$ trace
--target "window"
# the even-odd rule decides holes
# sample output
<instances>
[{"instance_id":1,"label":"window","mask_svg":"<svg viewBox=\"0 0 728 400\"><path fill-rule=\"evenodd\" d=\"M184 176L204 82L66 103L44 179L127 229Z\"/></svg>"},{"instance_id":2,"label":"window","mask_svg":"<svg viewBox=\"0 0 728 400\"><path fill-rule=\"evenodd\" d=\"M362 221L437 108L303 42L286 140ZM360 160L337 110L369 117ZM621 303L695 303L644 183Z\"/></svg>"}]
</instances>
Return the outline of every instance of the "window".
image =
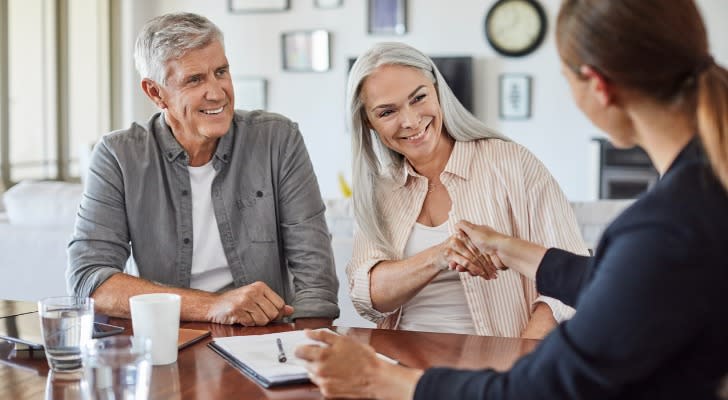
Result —
<instances>
[{"instance_id":1,"label":"window","mask_svg":"<svg viewBox=\"0 0 728 400\"><path fill-rule=\"evenodd\" d=\"M0 3L0 97L8 100L0 102L0 176L7 187L23 179L50 180L76 180L80 173L79 160L85 157L91 144L109 128L109 0L101 1L68 0L64 1L30 0L7 0Z\"/></svg>"}]
</instances>

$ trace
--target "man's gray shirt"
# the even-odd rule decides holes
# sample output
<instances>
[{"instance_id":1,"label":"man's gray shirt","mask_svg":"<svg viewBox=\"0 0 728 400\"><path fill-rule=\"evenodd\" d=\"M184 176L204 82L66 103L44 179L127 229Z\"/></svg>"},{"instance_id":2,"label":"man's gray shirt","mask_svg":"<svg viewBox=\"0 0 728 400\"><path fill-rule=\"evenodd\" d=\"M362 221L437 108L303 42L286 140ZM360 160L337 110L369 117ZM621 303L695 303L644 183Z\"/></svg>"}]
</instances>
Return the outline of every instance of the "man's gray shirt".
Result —
<instances>
[{"instance_id":1,"label":"man's gray shirt","mask_svg":"<svg viewBox=\"0 0 728 400\"><path fill-rule=\"evenodd\" d=\"M337 295L338 286L329 235L324 216L325 208L307 151L297 125L280 115L258 111L252 112L236 111L230 131L220 138L212 161L217 174L212 184L212 200L224 251L233 276L233 285L237 287L263 281L296 310L292 318L311 317L334 318L338 316ZM157 113L143 126L134 123L130 128L105 135L94 149L72 240L68 247L69 263L66 273L69 291L80 296L88 296L109 277L122 271L131 253L142 278L164 285L188 288L190 284L193 246L192 203L187 154L174 137L162 113Z\"/></svg>"}]
</instances>

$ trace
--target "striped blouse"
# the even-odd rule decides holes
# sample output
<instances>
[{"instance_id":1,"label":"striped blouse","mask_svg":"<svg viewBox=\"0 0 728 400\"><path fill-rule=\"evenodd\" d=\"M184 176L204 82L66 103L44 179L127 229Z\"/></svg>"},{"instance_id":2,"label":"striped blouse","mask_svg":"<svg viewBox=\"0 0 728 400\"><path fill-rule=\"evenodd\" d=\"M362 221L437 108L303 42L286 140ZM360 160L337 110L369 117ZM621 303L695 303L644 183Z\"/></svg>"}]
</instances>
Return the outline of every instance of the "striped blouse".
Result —
<instances>
[{"instance_id":1,"label":"striped blouse","mask_svg":"<svg viewBox=\"0 0 728 400\"><path fill-rule=\"evenodd\" d=\"M581 237L573 210L556 182L540 161L521 145L496 139L486 139L467 142L456 141L450 158L440 178L453 203L448 216L448 231L453 234L456 221L464 219L476 224L488 225L501 232L550 247L555 247L581 254L587 254L587 249ZM349 289L354 306L362 316L377 323L380 328L396 328L401 309L383 314L372 307L369 271L380 261L402 259L405 245L420 212L427 192L427 179L416 172L407 161L402 170L394 172L391 184L379 186L380 211L396 252L392 254L377 246L360 231L355 232L353 256L347 267ZM476 330L479 335L518 337L528 322L535 302L542 301L550 306L557 322L573 316L573 309L554 299L538 295L533 281L511 270L499 272L497 279L488 281L462 272L460 276Z\"/></svg>"}]
</instances>

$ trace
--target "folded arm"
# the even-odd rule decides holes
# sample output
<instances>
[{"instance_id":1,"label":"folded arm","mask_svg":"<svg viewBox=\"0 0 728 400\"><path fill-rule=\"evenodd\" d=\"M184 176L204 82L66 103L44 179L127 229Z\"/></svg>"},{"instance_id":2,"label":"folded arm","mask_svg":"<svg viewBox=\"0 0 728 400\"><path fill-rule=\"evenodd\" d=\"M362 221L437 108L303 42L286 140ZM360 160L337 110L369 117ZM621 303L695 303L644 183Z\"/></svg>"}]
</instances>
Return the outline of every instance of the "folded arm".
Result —
<instances>
[{"instance_id":1,"label":"folded arm","mask_svg":"<svg viewBox=\"0 0 728 400\"><path fill-rule=\"evenodd\" d=\"M113 275L99 286L93 293L96 311L110 316L130 318L129 298L136 295L151 293L172 293L180 295L181 299L180 319L184 321L199 321L226 324L241 324L247 326L261 326L289 315L293 312L293 308L285 303L275 292L262 282L258 282L221 293L213 293L192 289L169 287L161 285L123 273L118 273Z\"/></svg>"}]
</instances>

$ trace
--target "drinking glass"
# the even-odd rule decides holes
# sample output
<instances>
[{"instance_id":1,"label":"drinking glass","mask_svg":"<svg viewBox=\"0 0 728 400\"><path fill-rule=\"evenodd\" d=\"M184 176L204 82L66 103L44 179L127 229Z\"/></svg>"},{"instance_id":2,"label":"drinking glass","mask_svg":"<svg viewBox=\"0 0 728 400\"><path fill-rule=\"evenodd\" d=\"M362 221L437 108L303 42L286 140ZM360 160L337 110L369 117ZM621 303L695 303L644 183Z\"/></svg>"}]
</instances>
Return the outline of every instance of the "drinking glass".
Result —
<instances>
[{"instance_id":1,"label":"drinking glass","mask_svg":"<svg viewBox=\"0 0 728 400\"><path fill-rule=\"evenodd\" d=\"M81 353L81 347L91 340L94 310L94 303L92 298L67 296L65 297L51 297L40 300L38 306L43 342L48 363L52 370L58 372L74 372L80 370L82 366Z\"/></svg>"},{"instance_id":2,"label":"drinking glass","mask_svg":"<svg viewBox=\"0 0 728 400\"><path fill-rule=\"evenodd\" d=\"M151 364L151 340L145 337L123 336L115 336L90 341L82 348L85 379L88 385L88 390L92 399L135 400L146 400L148 396L152 369Z\"/></svg>"},{"instance_id":3,"label":"drinking glass","mask_svg":"<svg viewBox=\"0 0 728 400\"><path fill-rule=\"evenodd\" d=\"M81 371L74 373L58 373L51 370L47 376L44 400L88 399L89 397L87 391L86 392L87 386L83 380L83 376Z\"/></svg>"}]
</instances>

